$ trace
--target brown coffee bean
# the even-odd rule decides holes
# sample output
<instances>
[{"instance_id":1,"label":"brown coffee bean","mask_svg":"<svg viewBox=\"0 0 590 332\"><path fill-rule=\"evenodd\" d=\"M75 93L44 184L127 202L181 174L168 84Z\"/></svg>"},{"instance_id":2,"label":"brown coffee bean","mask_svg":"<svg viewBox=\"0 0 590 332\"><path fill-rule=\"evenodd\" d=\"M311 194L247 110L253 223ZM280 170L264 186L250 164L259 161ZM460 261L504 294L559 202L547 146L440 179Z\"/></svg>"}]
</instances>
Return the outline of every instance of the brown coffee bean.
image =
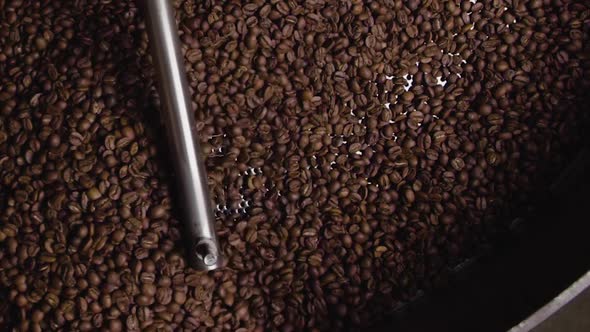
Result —
<instances>
[{"instance_id":1,"label":"brown coffee bean","mask_svg":"<svg viewBox=\"0 0 590 332\"><path fill-rule=\"evenodd\" d=\"M457 171L461 171L465 166L465 162L460 158L456 158L451 161L451 166Z\"/></svg>"},{"instance_id":2,"label":"brown coffee bean","mask_svg":"<svg viewBox=\"0 0 590 332\"><path fill-rule=\"evenodd\" d=\"M415 200L415 195L414 191L410 189L406 189L404 193L404 196L407 202L409 203L413 203Z\"/></svg>"},{"instance_id":3,"label":"brown coffee bean","mask_svg":"<svg viewBox=\"0 0 590 332\"><path fill-rule=\"evenodd\" d=\"M175 7L198 135L204 152L213 206L218 206L216 225L225 267L208 274L190 269L183 254L182 198L177 195L158 114L163 106L158 91L143 12L132 2L101 1L99 15L79 15L87 2L49 2L39 7L16 0L5 3L0 32L0 215L0 285L17 310L0 311L0 324L27 330L230 330L234 331L371 329L395 304L413 297L419 285L431 284L458 254L470 255L464 239L501 233L505 211L520 211L533 192L544 190L535 180L563 167L584 141L588 56L587 5L526 0L504 8L498 2L406 1L393 6L386 1L290 1L226 2L202 9L192 1L179 1ZM423 234L433 235L418 256L415 249ZM463 227L481 224L484 213L486 228Z\"/></svg>"},{"instance_id":4,"label":"brown coffee bean","mask_svg":"<svg viewBox=\"0 0 590 332\"><path fill-rule=\"evenodd\" d=\"M168 288L158 288L156 292L156 301L161 304L165 305L169 304L172 300L172 296L173 292L172 289Z\"/></svg>"},{"instance_id":5,"label":"brown coffee bean","mask_svg":"<svg viewBox=\"0 0 590 332\"><path fill-rule=\"evenodd\" d=\"M410 91L405 91L401 96L402 100L408 102L412 101L414 98L414 94Z\"/></svg>"},{"instance_id":6,"label":"brown coffee bean","mask_svg":"<svg viewBox=\"0 0 590 332\"><path fill-rule=\"evenodd\" d=\"M149 213L149 217L152 219L160 219L166 216L166 210L164 206L158 205L150 208Z\"/></svg>"},{"instance_id":7,"label":"brown coffee bean","mask_svg":"<svg viewBox=\"0 0 590 332\"><path fill-rule=\"evenodd\" d=\"M36 48L40 50L44 50L47 48L48 44L47 40L41 36L35 38L35 44Z\"/></svg>"},{"instance_id":8,"label":"brown coffee bean","mask_svg":"<svg viewBox=\"0 0 590 332\"><path fill-rule=\"evenodd\" d=\"M90 200L96 200L102 197L101 193L100 192L97 188L93 187L87 191L87 195Z\"/></svg>"},{"instance_id":9,"label":"brown coffee bean","mask_svg":"<svg viewBox=\"0 0 590 332\"><path fill-rule=\"evenodd\" d=\"M372 79L373 75L371 69L365 66L360 68L359 69L359 76L364 79L367 80Z\"/></svg>"}]
</instances>

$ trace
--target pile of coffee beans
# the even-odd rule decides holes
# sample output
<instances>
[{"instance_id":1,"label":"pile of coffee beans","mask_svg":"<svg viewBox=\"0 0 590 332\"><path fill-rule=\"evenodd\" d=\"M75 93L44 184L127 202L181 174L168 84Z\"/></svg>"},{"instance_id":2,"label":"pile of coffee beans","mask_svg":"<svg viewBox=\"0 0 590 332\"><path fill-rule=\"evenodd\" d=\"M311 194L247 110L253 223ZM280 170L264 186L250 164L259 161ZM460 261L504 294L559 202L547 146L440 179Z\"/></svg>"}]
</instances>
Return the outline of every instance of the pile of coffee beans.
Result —
<instances>
[{"instance_id":1,"label":"pile of coffee beans","mask_svg":"<svg viewBox=\"0 0 590 332\"><path fill-rule=\"evenodd\" d=\"M135 1L93 0L60 1L0 0L0 329L143 331L193 329L248 331L336 330L369 325L422 289L429 289L448 269L507 226L506 218L527 205L582 144L589 119L590 57L590 3L582 0L374 0L174 0L177 17L214 206L219 208L216 222L226 266L216 272L200 273L187 266L169 158L159 119L159 105L143 15Z\"/></svg>"}]
</instances>

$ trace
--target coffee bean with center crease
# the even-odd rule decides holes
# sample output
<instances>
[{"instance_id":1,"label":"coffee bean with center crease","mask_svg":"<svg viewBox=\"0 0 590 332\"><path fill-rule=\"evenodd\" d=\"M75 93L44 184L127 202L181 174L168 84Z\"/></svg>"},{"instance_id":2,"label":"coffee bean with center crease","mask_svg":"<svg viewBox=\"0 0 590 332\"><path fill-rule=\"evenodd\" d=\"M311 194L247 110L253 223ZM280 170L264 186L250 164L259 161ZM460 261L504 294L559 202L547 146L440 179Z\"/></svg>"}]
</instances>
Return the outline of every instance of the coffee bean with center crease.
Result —
<instances>
[{"instance_id":1,"label":"coffee bean with center crease","mask_svg":"<svg viewBox=\"0 0 590 332\"><path fill-rule=\"evenodd\" d=\"M34 2L8 1L0 8L0 220L0 296L10 310L0 310L0 324L33 330L118 330L199 329L242 331L371 329L398 303L414 297L419 286L444 278L445 265L478 250L466 243L483 243L503 231L507 211L521 211L535 202L533 193L545 191L542 179L564 167L585 139L588 123L586 91L590 85L588 46L588 4L580 2L565 5L534 0L524 0L503 11L493 0L453 2L337 1L174 2L198 138L202 147L225 267L208 273L192 270L185 258L182 197L178 197L159 114L161 107L143 12L134 1L81 1ZM425 233L434 234L432 241L418 241ZM487 227L466 227L481 224L483 215Z\"/></svg>"}]
</instances>

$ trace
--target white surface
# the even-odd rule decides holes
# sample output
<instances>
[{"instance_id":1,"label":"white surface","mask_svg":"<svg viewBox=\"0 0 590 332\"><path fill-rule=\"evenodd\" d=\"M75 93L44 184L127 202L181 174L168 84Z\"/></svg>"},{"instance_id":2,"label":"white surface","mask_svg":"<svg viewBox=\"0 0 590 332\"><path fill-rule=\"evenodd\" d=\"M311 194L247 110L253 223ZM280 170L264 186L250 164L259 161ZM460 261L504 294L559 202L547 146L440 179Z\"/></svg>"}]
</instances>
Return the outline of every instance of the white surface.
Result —
<instances>
[{"instance_id":1,"label":"white surface","mask_svg":"<svg viewBox=\"0 0 590 332\"><path fill-rule=\"evenodd\" d=\"M575 282L568 288L528 318L511 329L507 332L526 332L531 330L536 327L551 316L590 286L590 271Z\"/></svg>"}]
</instances>

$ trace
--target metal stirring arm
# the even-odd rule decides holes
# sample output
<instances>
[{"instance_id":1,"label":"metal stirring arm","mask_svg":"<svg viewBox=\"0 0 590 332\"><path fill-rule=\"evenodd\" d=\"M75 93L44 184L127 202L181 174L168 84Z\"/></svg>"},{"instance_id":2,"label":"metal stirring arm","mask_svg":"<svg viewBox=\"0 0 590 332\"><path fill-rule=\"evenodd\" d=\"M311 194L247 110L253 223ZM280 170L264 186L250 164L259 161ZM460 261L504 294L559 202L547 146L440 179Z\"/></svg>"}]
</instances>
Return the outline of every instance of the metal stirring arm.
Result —
<instances>
[{"instance_id":1,"label":"metal stirring arm","mask_svg":"<svg viewBox=\"0 0 590 332\"><path fill-rule=\"evenodd\" d=\"M183 222L189 243L188 258L192 266L201 270L210 270L218 268L221 264L221 260L218 243L214 227L214 221L204 165L201 159L198 138L184 64L184 60L180 50L180 44L173 10L169 0L144 0L145 13L150 42L150 47L158 79L161 104L162 119L166 128L171 154L174 159L177 185L180 191L176 196L181 204Z\"/></svg>"}]
</instances>

